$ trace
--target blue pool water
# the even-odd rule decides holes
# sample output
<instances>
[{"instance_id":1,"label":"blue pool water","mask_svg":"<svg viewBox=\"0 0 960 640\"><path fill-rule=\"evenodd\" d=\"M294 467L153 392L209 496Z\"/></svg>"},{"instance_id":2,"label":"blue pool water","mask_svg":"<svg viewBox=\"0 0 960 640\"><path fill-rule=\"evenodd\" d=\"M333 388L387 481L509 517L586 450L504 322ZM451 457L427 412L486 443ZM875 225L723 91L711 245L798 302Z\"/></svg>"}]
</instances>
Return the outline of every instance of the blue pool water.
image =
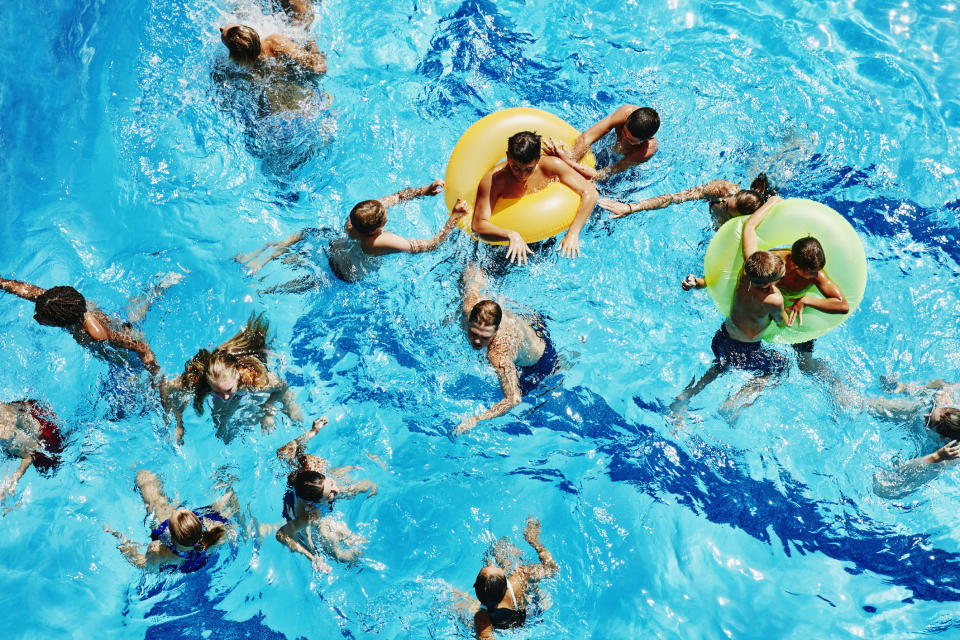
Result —
<instances>
[{"instance_id":1,"label":"blue pool water","mask_svg":"<svg viewBox=\"0 0 960 640\"><path fill-rule=\"evenodd\" d=\"M244 540L212 566L186 577L142 575L124 562L104 524L145 542L149 530L133 481L137 468L152 468L186 504L206 505L218 485L231 480L248 518L278 523L285 476L273 451L299 432L283 417L272 435L244 429L227 446L216 437L209 417L187 413L185 446L175 449L155 398L58 332L32 323L32 308L11 295L0 295L1 401L33 396L47 400L68 425L66 464L52 481L27 471L14 508L0 518L0 637L438 638L469 634L449 611L451 587L469 590L487 546L504 535L522 544L523 518L534 513L561 571L543 586L542 614L508 637L733 638L957 637L960 563L957 470L949 470L906 498L885 501L873 493L873 474L936 446L916 426L880 422L860 411L855 399L879 394L878 376L898 372L904 380L956 379L960 355L960 230L957 223L960 45L956 4L941 2L752 3L568 1L323 1L311 31L327 54L331 71L312 88L315 105L303 113L272 115L230 89L216 27L236 11L249 25L298 35L252 1L226 2L7 0L0 6L0 274L46 286L70 282L107 311L120 311L162 273L184 269L190 273L154 305L142 326L165 371L175 374L198 348L220 344L254 311L267 313L275 333L276 365L295 389L308 417L331 417L310 447L336 464L359 464L381 491L337 507L346 523L370 540L364 562L315 578L305 560L273 541ZM816 347L847 387L840 402L795 368L732 425L716 409L745 377L729 373L694 400L685 426L669 421L667 405L710 361L709 341L721 320L707 296L686 294L677 285L686 273L699 270L711 234L704 206L691 204L615 222L598 210L582 237L583 258L571 263L547 253L493 281L497 293L545 316L566 368L546 393L454 442L446 435L461 417L497 400L497 381L455 324L458 274L475 249L463 235L434 254L399 258L358 286L331 281L323 257L306 250L299 268L275 262L251 279L230 257L307 227L337 228L354 202L441 177L456 139L476 119L502 107L539 106L583 129L624 103L648 104L661 112L660 151L649 163L602 186L600 195L633 200L721 178L745 182L763 168L787 195L820 199L847 217L860 234L868 257L869 283L860 311ZM392 209L389 228L406 235L430 236L447 215L438 197ZM302 293L257 293L308 276Z\"/></svg>"}]
</instances>

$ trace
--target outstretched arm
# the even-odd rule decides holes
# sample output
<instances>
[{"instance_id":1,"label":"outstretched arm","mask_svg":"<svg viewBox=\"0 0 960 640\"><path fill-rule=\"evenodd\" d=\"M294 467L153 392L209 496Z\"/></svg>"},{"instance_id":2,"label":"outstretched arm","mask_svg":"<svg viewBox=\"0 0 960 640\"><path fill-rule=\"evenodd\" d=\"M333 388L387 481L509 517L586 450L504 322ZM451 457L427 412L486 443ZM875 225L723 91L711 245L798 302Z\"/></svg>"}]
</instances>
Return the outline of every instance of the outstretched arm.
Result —
<instances>
[{"instance_id":1,"label":"outstretched arm","mask_svg":"<svg viewBox=\"0 0 960 640\"><path fill-rule=\"evenodd\" d=\"M480 421L498 417L507 413L521 401L521 393L517 371L513 361L505 360L494 365L499 378L504 398L477 416L467 418L462 421L454 431L454 435L468 432Z\"/></svg>"},{"instance_id":2,"label":"outstretched arm","mask_svg":"<svg viewBox=\"0 0 960 640\"><path fill-rule=\"evenodd\" d=\"M524 534L525 539L537 552L540 563L531 565L525 565L519 568L518 572L525 581L538 581L542 579L551 577L556 574L558 567L550 552L543 546L540 540L541 526L540 522L532 517L528 517Z\"/></svg>"},{"instance_id":3,"label":"outstretched arm","mask_svg":"<svg viewBox=\"0 0 960 640\"><path fill-rule=\"evenodd\" d=\"M430 195L438 195L445 185L442 179L437 179L429 184L419 187L409 187L392 194L377 199L384 207L388 209L400 203L419 197Z\"/></svg>"},{"instance_id":4,"label":"outstretched arm","mask_svg":"<svg viewBox=\"0 0 960 640\"><path fill-rule=\"evenodd\" d=\"M699 199L729 197L739 190L736 184L726 180L715 180L703 185L694 187L670 194L665 194L628 204L605 198L599 201L599 206L615 214L610 218L619 218L636 212L661 209L670 205Z\"/></svg>"},{"instance_id":5,"label":"outstretched arm","mask_svg":"<svg viewBox=\"0 0 960 640\"><path fill-rule=\"evenodd\" d=\"M754 253L758 250L758 240L756 230L758 226L763 220L769 212L771 208L776 202L780 201L780 197L774 196L769 199L750 216L744 225L742 233L742 247L744 260L746 260Z\"/></svg>"},{"instance_id":6,"label":"outstretched arm","mask_svg":"<svg viewBox=\"0 0 960 640\"><path fill-rule=\"evenodd\" d=\"M293 440L280 447L277 451L277 457L282 460L292 465L296 464L300 453L307 442L315 436L323 426L329 423L327 417L320 417L314 420L311 428Z\"/></svg>"},{"instance_id":7,"label":"outstretched arm","mask_svg":"<svg viewBox=\"0 0 960 640\"><path fill-rule=\"evenodd\" d=\"M626 122L627 117L637 108L635 105L624 105L598 122L578 136L570 152L572 158L579 161L584 157L591 146L598 140L614 128Z\"/></svg>"},{"instance_id":8,"label":"outstretched arm","mask_svg":"<svg viewBox=\"0 0 960 640\"><path fill-rule=\"evenodd\" d=\"M579 234L596 205L598 199L598 195L595 185L573 170L566 164L555 160L547 164L545 168L556 175L560 181L580 196L580 203L574 219L557 248L563 257L580 257L579 244ZM546 163L548 159L540 161Z\"/></svg>"},{"instance_id":9,"label":"outstretched arm","mask_svg":"<svg viewBox=\"0 0 960 640\"><path fill-rule=\"evenodd\" d=\"M470 264L465 269L461 277L461 288L463 299L461 308L464 316L468 316L476 304L484 299L483 292L487 283L486 275L480 267L475 264Z\"/></svg>"},{"instance_id":10,"label":"outstretched arm","mask_svg":"<svg viewBox=\"0 0 960 640\"><path fill-rule=\"evenodd\" d=\"M303 239L304 232L302 230L281 241L275 242L269 242L259 249L253 252L246 254L239 254L233 258L237 261L249 267L249 274L254 274L269 262L281 255L291 246L299 242ZM275 250L266 258L257 264L255 259L271 246Z\"/></svg>"},{"instance_id":11,"label":"outstretched arm","mask_svg":"<svg viewBox=\"0 0 960 640\"><path fill-rule=\"evenodd\" d=\"M128 562L135 567L142 569L146 568L147 559L145 553L140 551L140 545L132 541L124 534L118 532L104 525L104 531L114 536L120 543L117 547Z\"/></svg>"},{"instance_id":12,"label":"outstretched arm","mask_svg":"<svg viewBox=\"0 0 960 640\"><path fill-rule=\"evenodd\" d=\"M28 300L35 300L39 295L43 294L46 290L31 284L7 279L0 277L0 288L6 291Z\"/></svg>"},{"instance_id":13,"label":"outstretched arm","mask_svg":"<svg viewBox=\"0 0 960 640\"><path fill-rule=\"evenodd\" d=\"M441 229L432 239L408 239L389 232L382 232L373 240L371 250L367 252L376 255L386 255L400 252L415 253L431 252L438 248L441 243L448 237L461 218L468 213L467 204L461 198L456 204L449 218Z\"/></svg>"},{"instance_id":14,"label":"outstretched arm","mask_svg":"<svg viewBox=\"0 0 960 640\"><path fill-rule=\"evenodd\" d=\"M126 333L114 331L112 329L108 329L107 339L110 343L133 352L137 354L145 366L151 374L156 375L160 372L160 368L154 355L148 344L144 341L136 339Z\"/></svg>"}]
</instances>

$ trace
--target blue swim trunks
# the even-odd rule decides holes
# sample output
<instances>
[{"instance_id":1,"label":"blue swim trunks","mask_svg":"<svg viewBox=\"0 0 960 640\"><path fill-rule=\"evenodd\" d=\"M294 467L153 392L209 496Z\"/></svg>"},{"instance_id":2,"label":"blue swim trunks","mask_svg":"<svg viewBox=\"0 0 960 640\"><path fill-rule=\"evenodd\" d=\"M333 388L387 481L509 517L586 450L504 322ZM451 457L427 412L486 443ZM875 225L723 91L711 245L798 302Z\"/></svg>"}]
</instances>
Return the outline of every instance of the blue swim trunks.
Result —
<instances>
[{"instance_id":1,"label":"blue swim trunks","mask_svg":"<svg viewBox=\"0 0 960 640\"><path fill-rule=\"evenodd\" d=\"M712 341L711 347L718 363L725 368L732 367L741 369L757 371L765 374L774 373L780 373L787 368L787 359L782 353L765 347L761 341L753 342L743 342L733 339L727 331L725 325L721 325Z\"/></svg>"},{"instance_id":2,"label":"blue swim trunks","mask_svg":"<svg viewBox=\"0 0 960 640\"><path fill-rule=\"evenodd\" d=\"M543 355L535 364L518 368L519 384L522 395L527 396L545 379L557 370L559 362L558 354L543 323L540 321L533 324L534 331L545 343Z\"/></svg>"}]
</instances>

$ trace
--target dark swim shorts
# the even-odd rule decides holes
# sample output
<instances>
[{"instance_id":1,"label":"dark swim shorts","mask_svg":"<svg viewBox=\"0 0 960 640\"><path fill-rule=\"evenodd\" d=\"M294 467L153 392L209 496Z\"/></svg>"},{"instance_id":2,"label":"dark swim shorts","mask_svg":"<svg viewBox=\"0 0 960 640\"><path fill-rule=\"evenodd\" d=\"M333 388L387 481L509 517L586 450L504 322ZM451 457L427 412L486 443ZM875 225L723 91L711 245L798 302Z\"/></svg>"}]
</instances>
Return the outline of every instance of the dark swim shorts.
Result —
<instances>
[{"instance_id":1,"label":"dark swim shorts","mask_svg":"<svg viewBox=\"0 0 960 640\"><path fill-rule=\"evenodd\" d=\"M765 347L761 341L753 342L743 342L733 339L727 331L724 324L714 336L711 346L717 361L724 368L732 367L741 369L757 371L765 374L774 373L780 373L787 368L787 359L782 353Z\"/></svg>"},{"instance_id":2,"label":"dark swim shorts","mask_svg":"<svg viewBox=\"0 0 960 640\"><path fill-rule=\"evenodd\" d=\"M811 340L805 342L792 344L791 346L797 354L813 354L815 340Z\"/></svg>"},{"instance_id":3,"label":"dark swim shorts","mask_svg":"<svg viewBox=\"0 0 960 640\"><path fill-rule=\"evenodd\" d=\"M519 384L522 395L527 396L545 379L557 370L559 358L545 326L542 321L534 323L533 328L536 333L545 343L543 355L535 364L518 368Z\"/></svg>"}]
</instances>

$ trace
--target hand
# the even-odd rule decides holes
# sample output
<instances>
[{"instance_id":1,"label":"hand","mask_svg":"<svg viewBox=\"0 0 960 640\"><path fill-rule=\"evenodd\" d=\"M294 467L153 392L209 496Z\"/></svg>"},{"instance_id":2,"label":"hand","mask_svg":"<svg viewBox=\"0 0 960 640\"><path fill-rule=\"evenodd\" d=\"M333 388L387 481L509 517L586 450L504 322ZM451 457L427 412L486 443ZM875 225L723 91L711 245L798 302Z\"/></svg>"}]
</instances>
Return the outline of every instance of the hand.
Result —
<instances>
[{"instance_id":1,"label":"hand","mask_svg":"<svg viewBox=\"0 0 960 640\"><path fill-rule=\"evenodd\" d=\"M315 432L317 431L327 424L328 424L328 417L320 417L315 419L312 425L311 430Z\"/></svg>"},{"instance_id":2,"label":"hand","mask_svg":"<svg viewBox=\"0 0 960 640\"><path fill-rule=\"evenodd\" d=\"M444 187L444 181L440 179L436 179L431 183L424 188L424 195L436 195L440 193Z\"/></svg>"},{"instance_id":3,"label":"hand","mask_svg":"<svg viewBox=\"0 0 960 640\"><path fill-rule=\"evenodd\" d=\"M953 440L936 451L933 456L934 462L941 462L960 458L960 441L956 440Z\"/></svg>"},{"instance_id":4,"label":"hand","mask_svg":"<svg viewBox=\"0 0 960 640\"><path fill-rule=\"evenodd\" d=\"M798 320L798 326L802 326L802 315L806 304L803 297L795 301L791 306L786 309L788 315L785 322L786 326L793 326L794 320Z\"/></svg>"},{"instance_id":5,"label":"hand","mask_svg":"<svg viewBox=\"0 0 960 640\"><path fill-rule=\"evenodd\" d=\"M507 260L518 265L527 265L527 255L533 253L518 232L511 232L509 239L509 247L507 253Z\"/></svg>"},{"instance_id":6,"label":"hand","mask_svg":"<svg viewBox=\"0 0 960 640\"><path fill-rule=\"evenodd\" d=\"M563 142L557 140L551 137L544 143L543 150L546 155L554 156L565 160L570 156Z\"/></svg>"},{"instance_id":7,"label":"hand","mask_svg":"<svg viewBox=\"0 0 960 640\"><path fill-rule=\"evenodd\" d=\"M528 516L524 533L524 537L527 542L532 545L539 541L541 530L541 525L538 519L533 518L532 516Z\"/></svg>"},{"instance_id":8,"label":"hand","mask_svg":"<svg viewBox=\"0 0 960 640\"><path fill-rule=\"evenodd\" d=\"M378 486L370 480L364 480L356 484L358 494L359 493L367 490L367 497L370 497L376 494L378 490Z\"/></svg>"},{"instance_id":9,"label":"hand","mask_svg":"<svg viewBox=\"0 0 960 640\"><path fill-rule=\"evenodd\" d=\"M579 234L568 230L561 242L555 251L560 251L562 257L568 258L572 259L576 257L581 257L579 246Z\"/></svg>"},{"instance_id":10,"label":"hand","mask_svg":"<svg viewBox=\"0 0 960 640\"><path fill-rule=\"evenodd\" d=\"M455 223L461 219L464 216L469 213L468 202L461 198L458 198L451 212L451 220Z\"/></svg>"},{"instance_id":11,"label":"hand","mask_svg":"<svg viewBox=\"0 0 960 640\"><path fill-rule=\"evenodd\" d=\"M156 359L153 353L149 352L143 356L142 360L144 365L151 374L155 375L160 372L160 368Z\"/></svg>"},{"instance_id":12,"label":"hand","mask_svg":"<svg viewBox=\"0 0 960 640\"><path fill-rule=\"evenodd\" d=\"M318 556L314 555L311 558L312 569L316 572L324 573L325 574L329 574L331 570L330 566L322 559Z\"/></svg>"},{"instance_id":13,"label":"hand","mask_svg":"<svg viewBox=\"0 0 960 640\"><path fill-rule=\"evenodd\" d=\"M681 282L681 286L683 290L688 291L692 289L698 289L706 287L705 282L702 278L698 278L692 274L688 274L685 279Z\"/></svg>"},{"instance_id":14,"label":"hand","mask_svg":"<svg viewBox=\"0 0 960 640\"><path fill-rule=\"evenodd\" d=\"M275 421L274 416L270 413L266 413L261 419L261 424L262 432L266 434L273 432L275 425Z\"/></svg>"},{"instance_id":15,"label":"hand","mask_svg":"<svg viewBox=\"0 0 960 640\"><path fill-rule=\"evenodd\" d=\"M16 483L8 475L0 488L0 502L5 502L7 498L15 492L16 487Z\"/></svg>"},{"instance_id":16,"label":"hand","mask_svg":"<svg viewBox=\"0 0 960 640\"><path fill-rule=\"evenodd\" d=\"M464 419L454 430L454 435L458 435L463 434L468 432L478 424L479 420L476 416L472 416Z\"/></svg>"},{"instance_id":17,"label":"hand","mask_svg":"<svg viewBox=\"0 0 960 640\"><path fill-rule=\"evenodd\" d=\"M613 213L612 218L619 218L628 215L633 212L630 205L608 198L602 198L597 202L600 207Z\"/></svg>"}]
</instances>

